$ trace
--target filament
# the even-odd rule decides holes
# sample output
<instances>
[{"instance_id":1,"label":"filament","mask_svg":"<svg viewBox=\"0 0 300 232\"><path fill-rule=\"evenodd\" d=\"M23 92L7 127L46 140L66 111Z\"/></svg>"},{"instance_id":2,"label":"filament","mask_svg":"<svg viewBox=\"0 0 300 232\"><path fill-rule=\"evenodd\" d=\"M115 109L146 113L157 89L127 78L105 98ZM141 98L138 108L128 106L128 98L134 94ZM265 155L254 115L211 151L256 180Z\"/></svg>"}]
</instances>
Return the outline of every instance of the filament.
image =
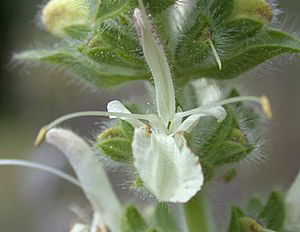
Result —
<instances>
[{"instance_id":1,"label":"filament","mask_svg":"<svg viewBox=\"0 0 300 232\"><path fill-rule=\"evenodd\" d=\"M185 117L190 115L202 113L211 108L237 102L243 101L247 101L256 102L260 104L261 104L262 109L265 114L268 118L271 118L272 117L272 113L271 109L270 104L267 97L265 96L260 97L252 96L239 96L241 97L236 97L210 103L204 106L193 109L188 111L178 113L176 114L180 117Z\"/></svg>"},{"instance_id":2,"label":"filament","mask_svg":"<svg viewBox=\"0 0 300 232\"><path fill-rule=\"evenodd\" d=\"M54 175L60 177L60 178L65 180L72 184L77 186L81 188L81 185L79 181L75 178L68 174L54 168L41 164L34 162L24 160L12 159L0 159L0 166L17 166L30 168L46 172Z\"/></svg>"},{"instance_id":3,"label":"filament","mask_svg":"<svg viewBox=\"0 0 300 232\"><path fill-rule=\"evenodd\" d=\"M94 116L110 117L125 118L131 118L145 120L149 121L156 120L157 116L152 114L144 115L146 114L137 114L123 113L115 112L95 111L86 111L82 112L77 112L65 115L58 118L42 128L39 132L34 144L37 148L44 140L47 132L51 129L55 127L65 121L72 119L81 117Z\"/></svg>"},{"instance_id":4,"label":"filament","mask_svg":"<svg viewBox=\"0 0 300 232\"><path fill-rule=\"evenodd\" d=\"M208 40L208 41L211 48L214 56L219 67L219 70L223 69L222 68L222 63L219 55L211 39Z\"/></svg>"}]
</instances>

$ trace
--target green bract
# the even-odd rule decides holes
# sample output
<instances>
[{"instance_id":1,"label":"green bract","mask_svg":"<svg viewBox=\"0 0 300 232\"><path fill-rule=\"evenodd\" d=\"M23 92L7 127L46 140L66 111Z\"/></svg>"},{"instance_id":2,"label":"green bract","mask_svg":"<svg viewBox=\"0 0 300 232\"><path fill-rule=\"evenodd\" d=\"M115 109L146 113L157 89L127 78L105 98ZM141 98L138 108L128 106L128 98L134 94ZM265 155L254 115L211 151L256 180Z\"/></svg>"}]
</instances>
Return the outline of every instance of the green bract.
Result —
<instances>
[{"instance_id":1,"label":"green bract","mask_svg":"<svg viewBox=\"0 0 300 232\"><path fill-rule=\"evenodd\" d=\"M264 0L218 0L176 1L172 0L154 1L144 2L157 28L161 43L165 48L172 71L175 84L180 86L187 83L191 80L203 77L215 79L228 79L235 78L265 61L281 54L290 53L298 53L300 49L300 43L298 39L272 27L271 22L273 15L271 4ZM132 16L134 8L137 7L137 1L131 0L109 0L105 1L87 0L53 0L45 7L44 12L51 12L43 15L43 22L50 31L63 37L58 44L49 49L26 51L15 56L17 60L52 64L69 71L79 78L99 87L113 87L129 81L151 79L144 60L141 56L141 49L134 31ZM81 15L73 19L75 11ZM68 7L56 6L55 2ZM59 11L59 14L50 13Z\"/></svg>"}]
</instances>

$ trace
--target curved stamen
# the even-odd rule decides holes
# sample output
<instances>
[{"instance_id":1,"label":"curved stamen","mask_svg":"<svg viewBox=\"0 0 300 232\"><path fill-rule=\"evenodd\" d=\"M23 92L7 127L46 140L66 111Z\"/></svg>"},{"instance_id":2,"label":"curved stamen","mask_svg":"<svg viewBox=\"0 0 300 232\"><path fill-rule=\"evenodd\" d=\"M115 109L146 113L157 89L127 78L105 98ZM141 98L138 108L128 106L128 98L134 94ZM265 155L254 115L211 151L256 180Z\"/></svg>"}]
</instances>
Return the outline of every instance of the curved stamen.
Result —
<instances>
[{"instance_id":1,"label":"curved stamen","mask_svg":"<svg viewBox=\"0 0 300 232\"><path fill-rule=\"evenodd\" d=\"M211 48L214 56L218 65L220 71L222 68L222 63L219 55L216 49L212 40L210 38L208 41Z\"/></svg>"},{"instance_id":2,"label":"curved stamen","mask_svg":"<svg viewBox=\"0 0 300 232\"><path fill-rule=\"evenodd\" d=\"M0 166L18 166L30 168L43 171L57 176L71 183L72 184L77 186L81 188L81 186L78 180L70 175L63 172L54 168L41 164L29 161L24 160L12 159L1 159L0 162Z\"/></svg>"},{"instance_id":3,"label":"curved stamen","mask_svg":"<svg viewBox=\"0 0 300 232\"><path fill-rule=\"evenodd\" d=\"M223 100L210 103L204 106L193 109L188 111L182 112L176 114L177 116L182 117L190 116L190 115L202 113L211 108L237 102L244 101L256 102L260 104L261 104L262 108L263 111L268 118L270 118L272 117L272 113L268 99L266 96L259 97L251 96L243 96L239 97L236 97Z\"/></svg>"},{"instance_id":4,"label":"curved stamen","mask_svg":"<svg viewBox=\"0 0 300 232\"><path fill-rule=\"evenodd\" d=\"M34 144L35 144L36 147L40 145L44 140L47 131L55 127L63 122L74 118L91 116L110 117L110 116L118 118L131 118L144 120L149 121L156 120L157 116L153 114L149 114L147 115L143 114L139 114L121 113L115 112L95 111L86 111L82 112L77 112L69 114L63 116L58 118L49 124L43 127L39 132Z\"/></svg>"}]
</instances>

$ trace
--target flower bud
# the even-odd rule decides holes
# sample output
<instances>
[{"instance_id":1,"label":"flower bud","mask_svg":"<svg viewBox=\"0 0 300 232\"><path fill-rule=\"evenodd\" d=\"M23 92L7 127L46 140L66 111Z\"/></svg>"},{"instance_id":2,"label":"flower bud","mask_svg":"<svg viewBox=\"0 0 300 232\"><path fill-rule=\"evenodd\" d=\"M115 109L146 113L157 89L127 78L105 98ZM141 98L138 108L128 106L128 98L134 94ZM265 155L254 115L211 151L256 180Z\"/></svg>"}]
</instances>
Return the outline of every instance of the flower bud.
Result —
<instances>
[{"instance_id":1,"label":"flower bud","mask_svg":"<svg viewBox=\"0 0 300 232\"><path fill-rule=\"evenodd\" d=\"M82 24L86 24L88 19L88 10L83 0L50 0L43 9L42 12L41 19L43 24L48 31L56 35L62 36L64 33L64 29L70 26Z\"/></svg>"},{"instance_id":2,"label":"flower bud","mask_svg":"<svg viewBox=\"0 0 300 232\"><path fill-rule=\"evenodd\" d=\"M263 23L268 23L272 21L273 17L272 7L268 1L266 0L234 0L233 18L237 18L244 17L251 18L255 20L261 21Z\"/></svg>"},{"instance_id":3,"label":"flower bud","mask_svg":"<svg viewBox=\"0 0 300 232\"><path fill-rule=\"evenodd\" d=\"M300 171L299 173L289 190L286 196L285 203L286 216L285 219L285 231L289 232L293 232L300 231Z\"/></svg>"}]
</instances>

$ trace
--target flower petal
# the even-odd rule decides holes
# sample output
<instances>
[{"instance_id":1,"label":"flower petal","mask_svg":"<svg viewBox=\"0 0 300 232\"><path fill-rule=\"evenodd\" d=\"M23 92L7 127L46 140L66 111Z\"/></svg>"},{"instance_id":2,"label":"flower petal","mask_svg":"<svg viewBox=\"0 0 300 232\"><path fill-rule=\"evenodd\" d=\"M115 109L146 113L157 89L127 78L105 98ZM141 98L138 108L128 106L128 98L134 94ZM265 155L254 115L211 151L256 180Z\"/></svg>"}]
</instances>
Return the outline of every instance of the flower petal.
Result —
<instances>
[{"instance_id":1,"label":"flower petal","mask_svg":"<svg viewBox=\"0 0 300 232\"><path fill-rule=\"evenodd\" d=\"M201 118L199 117L207 116L203 114L195 114L193 115L192 115L185 119L177 129L176 131L178 132L182 131L189 132L196 126L198 121Z\"/></svg>"},{"instance_id":2,"label":"flower petal","mask_svg":"<svg viewBox=\"0 0 300 232\"><path fill-rule=\"evenodd\" d=\"M136 128L132 146L133 148L134 164L139 174L145 185L156 197L159 201L170 202L186 202L200 190L203 183L203 173L197 156L188 148L185 140L182 134L168 135L160 133L152 133L144 127Z\"/></svg>"},{"instance_id":3,"label":"flower petal","mask_svg":"<svg viewBox=\"0 0 300 232\"><path fill-rule=\"evenodd\" d=\"M215 102L221 99L222 95L220 90L219 89L216 85L214 81L209 81L206 79L200 79L192 83L194 87L196 93L198 105L200 106L204 106L210 103ZM218 107L213 107L208 110L202 114L213 116L217 118L218 122L222 121L226 118L227 114L225 110L222 106L216 106Z\"/></svg>"},{"instance_id":4,"label":"flower petal","mask_svg":"<svg viewBox=\"0 0 300 232\"><path fill-rule=\"evenodd\" d=\"M119 101L115 100L108 103L107 108L108 112L121 113L131 114L131 112ZM140 120L132 118L121 117L121 119L126 121L132 125L134 127L139 127L144 125ZM109 117L111 118L115 118L117 117L111 116Z\"/></svg>"},{"instance_id":5,"label":"flower petal","mask_svg":"<svg viewBox=\"0 0 300 232\"><path fill-rule=\"evenodd\" d=\"M76 223L72 228L70 232L89 232L90 230L89 226L79 223Z\"/></svg>"},{"instance_id":6,"label":"flower petal","mask_svg":"<svg viewBox=\"0 0 300 232\"><path fill-rule=\"evenodd\" d=\"M189 132L196 126L200 118L206 116L212 116L216 118L218 122L221 122L226 118L227 114L227 113L223 107L219 106L218 106L205 110L207 111L204 111L200 114L194 114L186 118L177 129L176 131L178 132L182 131Z\"/></svg>"},{"instance_id":7,"label":"flower petal","mask_svg":"<svg viewBox=\"0 0 300 232\"><path fill-rule=\"evenodd\" d=\"M63 152L68 159L74 170L81 184L83 191L93 207L94 210L102 216L105 222L113 232L119 232L119 224L122 210L120 203L117 198L106 174L102 166L93 151L87 143L77 135L72 132L71 131L59 128L54 128L49 130L46 136L46 141L55 146Z\"/></svg>"},{"instance_id":8,"label":"flower petal","mask_svg":"<svg viewBox=\"0 0 300 232\"><path fill-rule=\"evenodd\" d=\"M192 84L196 93L197 99L199 106L203 106L209 103L214 102L220 100L222 96L221 92L217 86L216 86L215 82L210 80L210 81L206 79L198 79L200 80L193 81Z\"/></svg>"},{"instance_id":9,"label":"flower petal","mask_svg":"<svg viewBox=\"0 0 300 232\"><path fill-rule=\"evenodd\" d=\"M145 59L151 71L154 80L156 97L156 102L158 111L158 115L163 119L165 124L172 120L175 113L175 95L171 72L163 47L156 33L154 28L151 24L148 18L144 8L141 2L141 9L135 9L134 14L135 23L137 32L141 38L141 42Z\"/></svg>"}]
</instances>

